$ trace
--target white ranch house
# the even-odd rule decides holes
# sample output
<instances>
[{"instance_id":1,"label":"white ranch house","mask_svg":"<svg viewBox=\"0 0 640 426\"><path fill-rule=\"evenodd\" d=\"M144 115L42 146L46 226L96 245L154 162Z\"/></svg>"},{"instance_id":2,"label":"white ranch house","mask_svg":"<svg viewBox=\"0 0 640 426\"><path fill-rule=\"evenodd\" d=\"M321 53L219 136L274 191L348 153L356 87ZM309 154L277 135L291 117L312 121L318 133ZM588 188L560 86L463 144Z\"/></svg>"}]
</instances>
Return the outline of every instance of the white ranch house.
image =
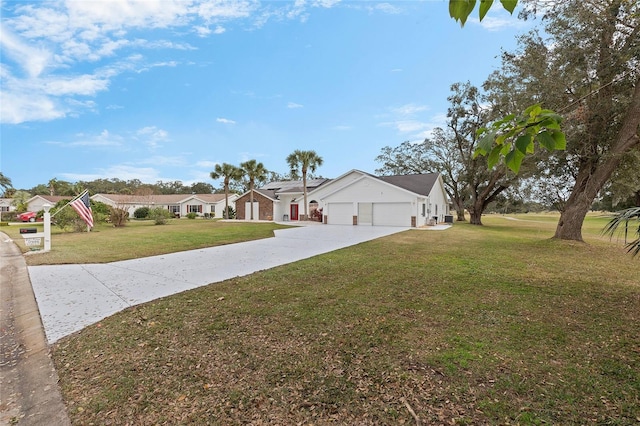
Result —
<instances>
[{"instance_id":1,"label":"white ranch house","mask_svg":"<svg viewBox=\"0 0 640 426\"><path fill-rule=\"evenodd\" d=\"M142 196L136 195L110 194L96 194L90 197L92 200L101 202L111 206L127 210L132 217L136 209L143 207L153 208L160 207L168 210L177 216L183 217L190 213L195 213L199 216L208 215L219 218L223 217L225 206L225 194L180 194L158 195L146 195ZM235 209L235 201L239 196L236 194L229 194L228 201L228 205Z\"/></svg>"},{"instance_id":2,"label":"white ranch house","mask_svg":"<svg viewBox=\"0 0 640 426\"><path fill-rule=\"evenodd\" d=\"M441 175L437 173L393 176L377 176L357 170L352 170L335 179L316 179L308 181L308 212L311 217L314 210L319 209L321 213L320 217L324 224L351 225L420 227L441 222L452 221L449 208L450 204L447 197ZM304 219L304 202L302 182L298 181L274 182L254 191L253 218L257 220L295 221ZM251 216L250 192L247 192L237 199L237 219L249 220Z\"/></svg>"},{"instance_id":3,"label":"white ranch house","mask_svg":"<svg viewBox=\"0 0 640 426\"><path fill-rule=\"evenodd\" d=\"M323 222L329 224L379 226L420 227L440 222L451 221L448 200L441 175L437 173L408 175L384 176L376 176L357 170L352 170L307 194L309 198L316 200L323 213Z\"/></svg>"}]
</instances>

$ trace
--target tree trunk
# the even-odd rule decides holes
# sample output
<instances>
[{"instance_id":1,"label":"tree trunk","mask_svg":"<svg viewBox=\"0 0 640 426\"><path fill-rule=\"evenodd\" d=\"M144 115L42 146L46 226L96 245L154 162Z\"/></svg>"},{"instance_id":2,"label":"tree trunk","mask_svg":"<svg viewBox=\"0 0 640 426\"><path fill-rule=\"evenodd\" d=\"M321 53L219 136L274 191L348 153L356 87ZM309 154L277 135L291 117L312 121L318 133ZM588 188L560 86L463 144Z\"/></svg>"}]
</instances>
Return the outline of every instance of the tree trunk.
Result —
<instances>
[{"instance_id":1,"label":"tree trunk","mask_svg":"<svg viewBox=\"0 0 640 426\"><path fill-rule=\"evenodd\" d=\"M464 205L460 202L454 202L455 209L457 216L457 221L466 221L465 214L465 210Z\"/></svg>"},{"instance_id":2,"label":"tree trunk","mask_svg":"<svg viewBox=\"0 0 640 426\"><path fill-rule=\"evenodd\" d=\"M473 207L469 210L470 218L470 224L474 225L478 225L483 226L482 221L481 219L483 210L481 206L478 207L478 204L482 204L482 202L477 200Z\"/></svg>"},{"instance_id":3,"label":"tree trunk","mask_svg":"<svg viewBox=\"0 0 640 426\"><path fill-rule=\"evenodd\" d=\"M305 221L308 220L308 212L307 191L307 186L306 184L307 180L306 175L307 177L307 171L303 167L302 171L303 183L303 191L304 211L304 217L301 219Z\"/></svg>"},{"instance_id":4,"label":"tree trunk","mask_svg":"<svg viewBox=\"0 0 640 426\"><path fill-rule=\"evenodd\" d=\"M581 167L573 189L559 220L554 237L560 239L568 240L583 241L581 231L584 219L595 197L611 176L619 164L623 155L640 145L639 127L640 123L640 78L636 81L634 93L621 128L610 150L604 160L600 162L596 159L586 163Z\"/></svg>"},{"instance_id":5,"label":"tree trunk","mask_svg":"<svg viewBox=\"0 0 640 426\"><path fill-rule=\"evenodd\" d=\"M250 182L250 220L253 221L254 219L253 211L254 195L253 188L253 184L254 183Z\"/></svg>"},{"instance_id":6,"label":"tree trunk","mask_svg":"<svg viewBox=\"0 0 640 426\"><path fill-rule=\"evenodd\" d=\"M224 219L228 219L228 197L229 187L229 183L226 179L224 183L225 199L225 210L223 214L223 217Z\"/></svg>"}]
</instances>

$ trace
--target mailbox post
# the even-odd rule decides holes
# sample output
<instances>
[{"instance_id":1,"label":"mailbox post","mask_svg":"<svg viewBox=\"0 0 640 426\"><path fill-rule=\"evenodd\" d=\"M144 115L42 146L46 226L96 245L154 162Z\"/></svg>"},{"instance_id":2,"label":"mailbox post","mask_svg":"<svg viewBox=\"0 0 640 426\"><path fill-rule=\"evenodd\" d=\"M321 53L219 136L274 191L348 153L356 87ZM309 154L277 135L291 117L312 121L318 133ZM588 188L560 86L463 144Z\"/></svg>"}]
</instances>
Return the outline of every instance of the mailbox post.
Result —
<instances>
[{"instance_id":1,"label":"mailbox post","mask_svg":"<svg viewBox=\"0 0 640 426\"><path fill-rule=\"evenodd\" d=\"M27 228L20 228L20 233L24 239L27 246L40 246L42 243L42 239L44 239L44 243L43 252L50 251L51 249L51 216L49 212L52 205L46 204L42 207L45 211L44 216L44 232L36 232L39 230L35 227Z\"/></svg>"},{"instance_id":2,"label":"mailbox post","mask_svg":"<svg viewBox=\"0 0 640 426\"><path fill-rule=\"evenodd\" d=\"M51 251L51 217L50 210L52 206L47 203L43 205L44 213L44 251Z\"/></svg>"}]
</instances>

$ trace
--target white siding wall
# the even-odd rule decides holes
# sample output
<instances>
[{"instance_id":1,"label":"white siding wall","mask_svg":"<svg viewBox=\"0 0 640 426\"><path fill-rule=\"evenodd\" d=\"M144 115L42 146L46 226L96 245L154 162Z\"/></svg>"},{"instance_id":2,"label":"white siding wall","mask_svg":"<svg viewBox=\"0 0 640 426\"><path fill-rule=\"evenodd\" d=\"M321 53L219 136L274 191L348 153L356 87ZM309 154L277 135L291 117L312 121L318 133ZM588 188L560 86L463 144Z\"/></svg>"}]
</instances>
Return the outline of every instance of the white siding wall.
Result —
<instances>
[{"instance_id":1,"label":"white siding wall","mask_svg":"<svg viewBox=\"0 0 640 426\"><path fill-rule=\"evenodd\" d=\"M440 178L438 182L435 183L429 195L429 203L428 208L430 208L430 214L427 214L428 218L436 216L436 205L437 207L437 212L438 222L444 222L444 216L449 214L447 197L442 187Z\"/></svg>"}]
</instances>

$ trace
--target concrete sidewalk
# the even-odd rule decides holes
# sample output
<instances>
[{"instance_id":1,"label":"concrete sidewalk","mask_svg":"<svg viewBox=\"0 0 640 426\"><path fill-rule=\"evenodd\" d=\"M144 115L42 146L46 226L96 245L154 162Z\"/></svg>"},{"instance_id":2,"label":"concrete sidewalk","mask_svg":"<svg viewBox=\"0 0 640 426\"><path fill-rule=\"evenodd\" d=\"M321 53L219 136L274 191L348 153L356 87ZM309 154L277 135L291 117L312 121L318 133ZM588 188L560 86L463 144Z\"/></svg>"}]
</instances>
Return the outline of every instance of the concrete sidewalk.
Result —
<instances>
[{"instance_id":1,"label":"concrete sidewalk","mask_svg":"<svg viewBox=\"0 0 640 426\"><path fill-rule=\"evenodd\" d=\"M403 231L410 228L318 225L320 226L305 226L275 231L275 237L242 243L103 264L36 266L28 268L48 342L52 343L87 326L128 307L187 290L300 260Z\"/></svg>"},{"instance_id":2,"label":"concrete sidewalk","mask_svg":"<svg viewBox=\"0 0 640 426\"><path fill-rule=\"evenodd\" d=\"M1 284L0 291L0 425L25 425L62 426L70 424L58 386L58 378L51 359L33 291L29 281L25 260L20 250L5 233L0 233Z\"/></svg>"}]
</instances>

